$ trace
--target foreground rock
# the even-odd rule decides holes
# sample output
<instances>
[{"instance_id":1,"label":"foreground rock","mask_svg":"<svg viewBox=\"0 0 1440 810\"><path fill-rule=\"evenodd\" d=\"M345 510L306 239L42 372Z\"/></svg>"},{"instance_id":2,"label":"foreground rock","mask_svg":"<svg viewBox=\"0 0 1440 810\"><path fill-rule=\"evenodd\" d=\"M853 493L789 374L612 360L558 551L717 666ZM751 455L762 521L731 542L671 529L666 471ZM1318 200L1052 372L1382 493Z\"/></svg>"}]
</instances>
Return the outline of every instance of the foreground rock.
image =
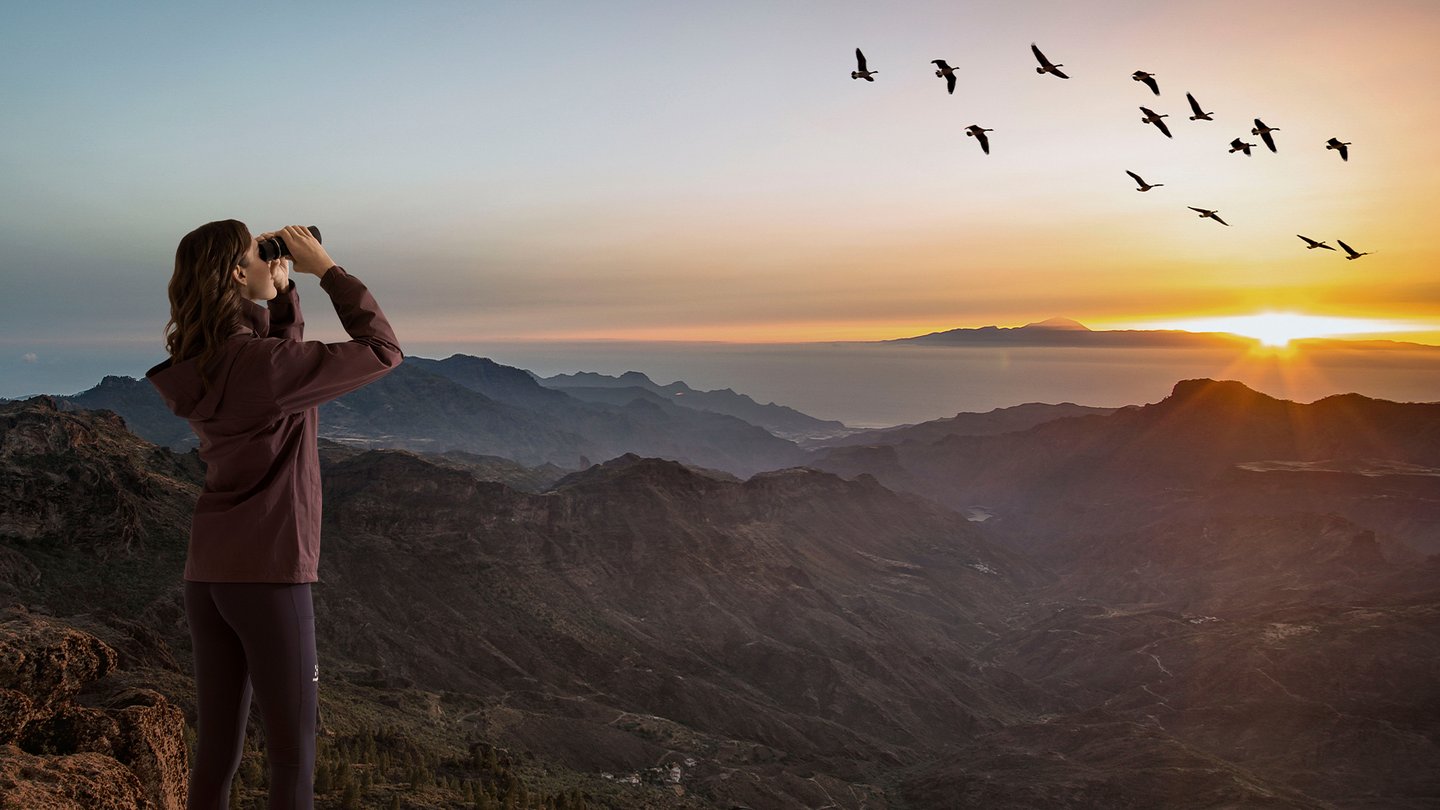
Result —
<instances>
[{"instance_id":1,"label":"foreground rock","mask_svg":"<svg viewBox=\"0 0 1440 810\"><path fill-rule=\"evenodd\" d=\"M0 808L34 810L57 808L177 810L185 806L187 763L183 713L158 692L119 684L108 677L115 669L119 656L114 649L96 637L53 618L13 606L0 613Z\"/></svg>"}]
</instances>

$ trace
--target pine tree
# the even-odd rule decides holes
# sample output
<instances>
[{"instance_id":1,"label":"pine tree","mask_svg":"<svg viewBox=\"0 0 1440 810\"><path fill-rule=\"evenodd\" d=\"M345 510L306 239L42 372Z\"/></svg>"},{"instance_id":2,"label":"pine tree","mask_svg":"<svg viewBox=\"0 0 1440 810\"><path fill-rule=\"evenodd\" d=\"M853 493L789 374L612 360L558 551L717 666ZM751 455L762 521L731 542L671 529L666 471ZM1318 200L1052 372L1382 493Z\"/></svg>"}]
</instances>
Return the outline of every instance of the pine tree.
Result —
<instances>
[{"instance_id":1,"label":"pine tree","mask_svg":"<svg viewBox=\"0 0 1440 810\"><path fill-rule=\"evenodd\" d=\"M353 770L348 761L339 761L335 763L335 771L334 780L336 788L348 788L353 782L352 774Z\"/></svg>"},{"instance_id":2,"label":"pine tree","mask_svg":"<svg viewBox=\"0 0 1440 810\"><path fill-rule=\"evenodd\" d=\"M357 785L352 782L346 788L341 801L341 806L342 810L359 810L360 806L360 793Z\"/></svg>"}]
</instances>

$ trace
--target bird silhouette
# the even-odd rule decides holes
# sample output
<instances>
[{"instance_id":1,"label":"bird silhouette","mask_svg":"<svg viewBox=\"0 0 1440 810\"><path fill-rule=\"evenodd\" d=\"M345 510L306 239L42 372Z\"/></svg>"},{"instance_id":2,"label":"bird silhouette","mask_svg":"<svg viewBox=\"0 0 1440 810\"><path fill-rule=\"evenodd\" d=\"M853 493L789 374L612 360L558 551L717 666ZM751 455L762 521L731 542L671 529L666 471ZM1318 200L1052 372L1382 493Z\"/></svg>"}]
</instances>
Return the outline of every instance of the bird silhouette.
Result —
<instances>
[{"instance_id":1,"label":"bird silhouette","mask_svg":"<svg viewBox=\"0 0 1440 810\"><path fill-rule=\"evenodd\" d=\"M858 70L851 72L852 79L863 78L868 81L873 82L872 75L879 71L872 71L867 69L866 58L857 46L855 53L858 65Z\"/></svg>"},{"instance_id":2,"label":"bird silhouette","mask_svg":"<svg viewBox=\"0 0 1440 810\"><path fill-rule=\"evenodd\" d=\"M1322 241L1317 241L1302 235L1297 234L1297 236L1305 242L1307 249L1323 248L1324 249L1334 250L1336 249Z\"/></svg>"},{"instance_id":3,"label":"bird silhouette","mask_svg":"<svg viewBox=\"0 0 1440 810\"><path fill-rule=\"evenodd\" d=\"M1040 74L1050 73L1064 79L1069 79L1068 75L1058 69L1064 63L1053 64L1047 59L1034 43L1032 43L1031 49L1041 66L1036 68L1036 72Z\"/></svg>"},{"instance_id":4,"label":"bird silhouette","mask_svg":"<svg viewBox=\"0 0 1440 810\"><path fill-rule=\"evenodd\" d=\"M1346 256L1347 260L1353 260L1365 255L1369 255L1370 252L1357 252L1343 241L1337 239L1337 243L1345 250L1348 255Z\"/></svg>"},{"instance_id":5,"label":"bird silhouette","mask_svg":"<svg viewBox=\"0 0 1440 810\"><path fill-rule=\"evenodd\" d=\"M1186 206L1190 209L1199 212L1199 218L1211 218L1223 225L1229 226L1225 221L1218 216L1218 210L1209 210L1190 206Z\"/></svg>"},{"instance_id":6,"label":"bird silhouette","mask_svg":"<svg viewBox=\"0 0 1440 810\"><path fill-rule=\"evenodd\" d=\"M1142 82L1148 86L1156 96L1160 95L1157 83L1153 74L1143 71L1137 70L1132 75L1132 79L1136 81Z\"/></svg>"},{"instance_id":7,"label":"bird silhouette","mask_svg":"<svg viewBox=\"0 0 1440 810\"><path fill-rule=\"evenodd\" d=\"M1139 176L1133 172L1126 170L1126 172L1138 185L1137 191L1144 192L1156 187L1163 186L1163 183L1155 184L1148 184Z\"/></svg>"},{"instance_id":8,"label":"bird silhouette","mask_svg":"<svg viewBox=\"0 0 1440 810\"><path fill-rule=\"evenodd\" d=\"M1167 127L1161 119L1169 114L1158 114L1146 107L1142 106L1138 108L1145 112L1145 117L1141 119L1142 123L1149 123L1153 124L1168 138L1173 137Z\"/></svg>"},{"instance_id":9,"label":"bird silhouette","mask_svg":"<svg viewBox=\"0 0 1440 810\"><path fill-rule=\"evenodd\" d=\"M1201 107L1191 93L1187 92L1186 97L1194 114L1188 120L1212 120L1211 113L1203 111Z\"/></svg>"},{"instance_id":10,"label":"bird silhouette","mask_svg":"<svg viewBox=\"0 0 1440 810\"><path fill-rule=\"evenodd\" d=\"M977 139L984 153L988 155L990 151L988 137L983 133L994 130L989 128L983 128L972 124L966 128L966 132L967 136L973 136Z\"/></svg>"},{"instance_id":11,"label":"bird silhouette","mask_svg":"<svg viewBox=\"0 0 1440 810\"><path fill-rule=\"evenodd\" d=\"M931 61L937 66L936 77L944 76L946 80L948 93L953 94L956 84L956 79L953 68L947 64L945 60L941 59Z\"/></svg>"},{"instance_id":12,"label":"bird silhouette","mask_svg":"<svg viewBox=\"0 0 1440 810\"><path fill-rule=\"evenodd\" d=\"M1348 161L1348 146L1351 142L1342 142L1332 136L1326 143L1326 150L1337 150L1344 161Z\"/></svg>"},{"instance_id":13,"label":"bird silhouette","mask_svg":"<svg viewBox=\"0 0 1440 810\"><path fill-rule=\"evenodd\" d=\"M1266 126L1259 118L1254 119L1255 127L1250 132L1255 135L1260 135L1265 144L1272 152L1276 152L1276 146L1269 132L1276 131L1280 129Z\"/></svg>"},{"instance_id":14,"label":"bird silhouette","mask_svg":"<svg viewBox=\"0 0 1440 810\"><path fill-rule=\"evenodd\" d=\"M1251 149L1255 144L1244 142L1241 139L1237 138L1230 143L1229 153L1233 153L1237 151L1242 151L1246 156L1251 156Z\"/></svg>"}]
</instances>

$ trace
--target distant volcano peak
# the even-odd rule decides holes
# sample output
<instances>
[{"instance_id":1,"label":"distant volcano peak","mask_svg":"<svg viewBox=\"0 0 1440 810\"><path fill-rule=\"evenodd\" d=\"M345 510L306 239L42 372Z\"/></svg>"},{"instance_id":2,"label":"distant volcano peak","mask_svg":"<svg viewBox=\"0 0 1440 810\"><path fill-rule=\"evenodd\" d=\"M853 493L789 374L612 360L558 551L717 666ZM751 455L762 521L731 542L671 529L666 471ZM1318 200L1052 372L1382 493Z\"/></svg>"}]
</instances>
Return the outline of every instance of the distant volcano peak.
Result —
<instances>
[{"instance_id":1,"label":"distant volcano peak","mask_svg":"<svg viewBox=\"0 0 1440 810\"><path fill-rule=\"evenodd\" d=\"M1073 319L1062 317L1053 317L1043 321L1028 324L1021 328L1033 329L1050 329L1065 330L1092 331L1085 325Z\"/></svg>"}]
</instances>

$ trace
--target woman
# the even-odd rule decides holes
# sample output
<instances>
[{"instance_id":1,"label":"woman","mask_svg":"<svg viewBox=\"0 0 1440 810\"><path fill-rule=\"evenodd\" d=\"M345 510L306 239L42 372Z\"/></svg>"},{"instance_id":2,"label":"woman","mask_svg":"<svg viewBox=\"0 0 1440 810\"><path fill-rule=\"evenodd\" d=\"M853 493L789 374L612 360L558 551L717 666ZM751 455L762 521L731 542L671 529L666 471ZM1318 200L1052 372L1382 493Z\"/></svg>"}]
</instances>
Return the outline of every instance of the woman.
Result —
<instances>
[{"instance_id":1,"label":"woman","mask_svg":"<svg viewBox=\"0 0 1440 810\"><path fill-rule=\"evenodd\" d=\"M267 743L271 808L312 808L319 675L310 584L316 581L320 546L321 500L317 438L317 406L383 377L404 359L391 326L364 284L336 264L307 228L292 226L254 238L242 222L226 219L201 226L181 239L169 288L171 316L165 330L169 358L145 373L171 410L192 424L207 475L193 515L185 573L185 603L193 647L197 696L198 749L189 787L188 810L224 810L242 750L252 692L259 702ZM288 246L296 273L317 276L352 341L335 343L304 341L298 291L284 260L260 261L258 243L276 235Z\"/></svg>"}]
</instances>

